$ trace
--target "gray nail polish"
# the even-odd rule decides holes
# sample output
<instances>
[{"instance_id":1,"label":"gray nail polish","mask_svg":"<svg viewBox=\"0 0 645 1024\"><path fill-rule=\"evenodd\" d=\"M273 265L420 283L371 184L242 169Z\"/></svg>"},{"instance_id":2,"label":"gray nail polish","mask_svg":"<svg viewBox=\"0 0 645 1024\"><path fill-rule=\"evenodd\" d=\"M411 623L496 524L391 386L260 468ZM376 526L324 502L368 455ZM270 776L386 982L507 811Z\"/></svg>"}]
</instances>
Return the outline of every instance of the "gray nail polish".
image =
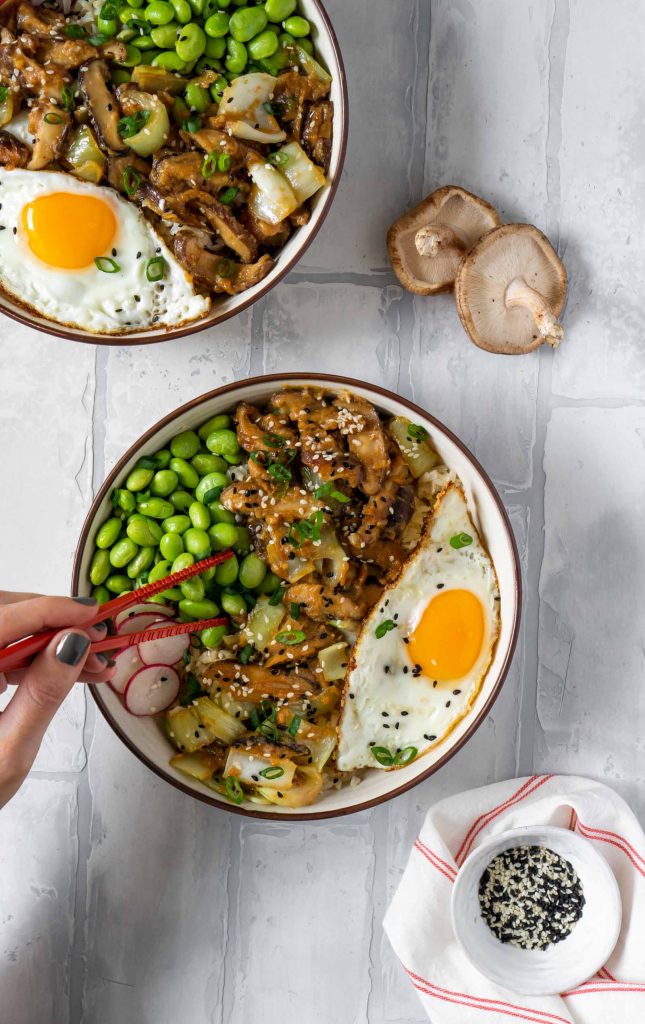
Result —
<instances>
[{"instance_id":1,"label":"gray nail polish","mask_svg":"<svg viewBox=\"0 0 645 1024\"><path fill-rule=\"evenodd\" d=\"M97 603L96 599L92 597L78 596L74 596L73 599L76 602L83 605L91 606L95 606Z\"/></svg>"},{"instance_id":2,"label":"gray nail polish","mask_svg":"<svg viewBox=\"0 0 645 1024\"><path fill-rule=\"evenodd\" d=\"M98 652L97 657L108 667L113 667L115 663L110 654L103 652Z\"/></svg>"},{"instance_id":3,"label":"gray nail polish","mask_svg":"<svg viewBox=\"0 0 645 1024\"><path fill-rule=\"evenodd\" d=\"M98 632L103 633L107 632L107 623L103 622L96 624L92 627Z\"/></svg>"},{"instance_id":4,"label":"gray nail polish","mask_svg":"<svg viewBox=\"0 0 645 1024\"><path fill-rule=\"evenodd\" d=\"M69 633L58 644L55 654L57 659L62 663L69 666L76 666L81 660L87 652L90 642L88 638L79 634Z\"/></svg>"}]
</instances>

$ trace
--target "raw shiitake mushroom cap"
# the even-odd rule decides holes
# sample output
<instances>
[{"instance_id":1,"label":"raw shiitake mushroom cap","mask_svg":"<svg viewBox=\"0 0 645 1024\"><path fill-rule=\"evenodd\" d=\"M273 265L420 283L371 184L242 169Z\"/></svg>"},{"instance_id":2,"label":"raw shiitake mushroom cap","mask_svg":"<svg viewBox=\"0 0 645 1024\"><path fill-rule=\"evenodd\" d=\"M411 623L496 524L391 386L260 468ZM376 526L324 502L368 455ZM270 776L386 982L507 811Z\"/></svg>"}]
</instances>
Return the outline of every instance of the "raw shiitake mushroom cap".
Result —
<instances>
[{"instance_id":1,"label":"raw shiitake mushroom cap","mask_svg":"<svg viewBox=\"0 0 645 1024\"><path fill-rule=\"evenodd\" d=\"M418 294L427 295L451 289L459 266L465 255L480 239L500 223L498 213L490 204L458 186L445 186L433 192L420 203L397 220L389 229L387 239L388 250L394 271L403 287Z\"/></svg>"},{"instance_id":2,"label":"raw shiitake mushroom cap","mask_svg":"<svg viewBox=\"0 0 645 1024\"><path fill-rule=\"evenodd\" d=\"M535 226L527 224L509 224L495 229L480 241L464 259L458 270L455 282L455 297L458 312L465 330L475 344L488 351L507 354L522 354L533 350L546 341L555 348L563 338L563 329L557 320L565 304L567 284L565 268L549 241Z\"/></svg>"}]
</instances>

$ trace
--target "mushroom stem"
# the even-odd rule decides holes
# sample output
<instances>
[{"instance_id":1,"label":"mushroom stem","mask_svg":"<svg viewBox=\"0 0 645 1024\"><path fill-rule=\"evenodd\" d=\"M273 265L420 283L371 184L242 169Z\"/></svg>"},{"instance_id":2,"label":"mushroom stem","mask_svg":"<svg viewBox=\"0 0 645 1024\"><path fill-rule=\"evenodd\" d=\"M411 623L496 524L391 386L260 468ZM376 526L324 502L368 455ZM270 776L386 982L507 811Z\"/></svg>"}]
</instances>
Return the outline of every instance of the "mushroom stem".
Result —
<instances>
[{"instance_id":1,"label":"mushroom stem","mask_svg":"<svg viewBox=\"0 0 645 1024\"><path fill-rule=\"evenodd\" d=\"M466 245L451 227L438 224L424 226L418 229L415 235L415 245L419 255L435 257L449 250L455 250L459 253L465 252Z\"/></svg>"},{"instance_id":2,"label":"mushroom stem","mask_svg":"<svg viewBox=\"0 0 645 1024\"><path fill-rule=\"evenodd\" d=\"M563 329L543 295L530 287L523 277L516 277L508 284L505 294L505 303L507 308L526 308L532 313L537 329L543 337L554 349L558 347L564 335Z\"/></svg>"}]
</instances>

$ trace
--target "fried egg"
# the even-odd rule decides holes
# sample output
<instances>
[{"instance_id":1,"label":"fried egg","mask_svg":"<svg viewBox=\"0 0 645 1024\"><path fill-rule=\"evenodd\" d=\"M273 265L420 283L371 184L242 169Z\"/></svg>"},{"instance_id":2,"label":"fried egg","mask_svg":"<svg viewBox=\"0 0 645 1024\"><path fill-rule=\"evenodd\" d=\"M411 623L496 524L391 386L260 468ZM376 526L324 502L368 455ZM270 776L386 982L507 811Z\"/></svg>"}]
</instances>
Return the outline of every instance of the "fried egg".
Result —
<instances>
[{"instance_id":1,"label":"fried egg","mask_svg":"<svg viewBox=\"0 0 645 1024\"><path fill-rule=\"evenodd\" d=\"M193 320L207 313L211 301L196 293L191 280L139 210L113 191L57 171L0 170L0 286L10 295L50 320L95 332L116 334L157 326L172 326Z\"/></svg>"},{"instance_id":2,"label":"fried egg","mask_svg":"<svg viewBox=\"0 0 645 1024\"><path fill-rule=\"evenodd\" d=\"M365 620L350 659L339 726L338 769L348 771L367 766L387 768L404 766L441 742L470 709L491 662L500 627L499 592L495 569L470 517L464 493L458 484L450 483L440 495L417 548L404 565L396 581L389 585Z\"/></svg>"}]
</instances>

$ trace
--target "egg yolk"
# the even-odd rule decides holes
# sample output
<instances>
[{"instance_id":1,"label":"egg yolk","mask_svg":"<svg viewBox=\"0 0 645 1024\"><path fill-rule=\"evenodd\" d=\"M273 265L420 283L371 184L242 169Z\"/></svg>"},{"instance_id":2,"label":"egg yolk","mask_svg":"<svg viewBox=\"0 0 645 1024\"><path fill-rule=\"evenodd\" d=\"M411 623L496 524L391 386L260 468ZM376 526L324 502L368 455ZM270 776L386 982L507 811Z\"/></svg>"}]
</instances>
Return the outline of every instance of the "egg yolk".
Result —
<instances>
[{"instance_id":1,"label":"egg yolk","mask_svg":"<svg viewBox=\"0 0 645 1024\"><path fill-rule=\"evenodd\" d=\"M409 637L408 651L414 664L420 665L425 676L434 680L457 680L466 675L476 662L482 649L484 634L484 612L480 601L472 592L462 589L451 589L437 595L428 604L418 624Z\"/></svg>"},{"instance_id":2,"label":"egg yolk","mask_svg":"<svg viewBox=\"0 0 645 1024\"><path fill-rule=\"evenodd\" d=\"M32 252L45 263L53 267L64 269L79 269L91 265L96 257L110 250L117 230L117 221L111 208L104 200L91 196L60 192L40 196L23 207L22 214L23 229Z\"/></svg>"}]
</instances>

